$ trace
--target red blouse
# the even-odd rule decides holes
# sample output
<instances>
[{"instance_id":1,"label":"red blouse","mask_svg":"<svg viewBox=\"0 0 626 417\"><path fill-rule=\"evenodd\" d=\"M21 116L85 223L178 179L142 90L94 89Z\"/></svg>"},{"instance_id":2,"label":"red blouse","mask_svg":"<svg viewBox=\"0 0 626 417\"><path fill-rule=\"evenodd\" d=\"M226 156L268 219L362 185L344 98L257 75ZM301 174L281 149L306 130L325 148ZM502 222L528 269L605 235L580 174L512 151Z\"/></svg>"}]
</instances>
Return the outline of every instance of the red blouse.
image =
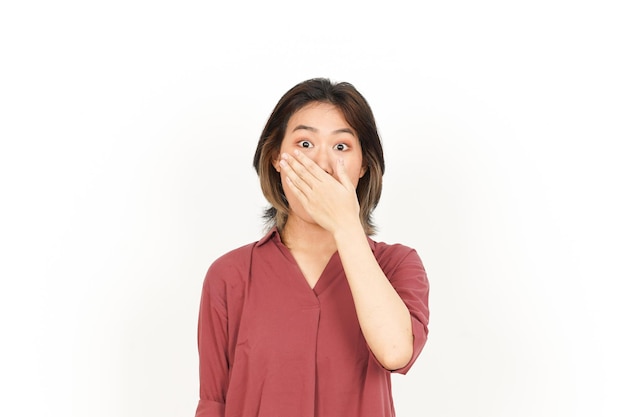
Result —
<instances>
[{"instance_id":1,"label":"red blouse","mask_svg":"<svg viewBox=\"0 0 626 417\"><path fill-rule=\"evenodd\" d=\"M282 243L279 235L274 228L261 240L234 250L217 259L208 270L203 287L199 317L198 336L200 371L200 398L195 417L391 417L395 415L391 392L390 372L379 364L369 349L360 329L350 289L337 252L333 255L314 288L310 288L289 250ZM369 243L380 266L411 312L414 340L413 355L406 367L393 371L406 374L425 344L428 331L428 281L421 261L415 250L402 245L388 245L369 239Z\"/></svg>"}]
</instances>

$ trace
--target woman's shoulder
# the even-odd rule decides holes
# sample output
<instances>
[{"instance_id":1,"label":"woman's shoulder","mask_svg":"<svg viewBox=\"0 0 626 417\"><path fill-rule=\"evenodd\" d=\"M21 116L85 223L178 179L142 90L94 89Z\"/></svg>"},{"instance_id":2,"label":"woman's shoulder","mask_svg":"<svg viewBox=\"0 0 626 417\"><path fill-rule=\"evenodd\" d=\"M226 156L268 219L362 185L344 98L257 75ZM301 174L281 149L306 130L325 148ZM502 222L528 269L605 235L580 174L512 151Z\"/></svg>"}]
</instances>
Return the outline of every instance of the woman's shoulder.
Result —
<instances>
[{"instance_id":1,"label":"woman's shoulder","mask_svg":"<svg viewBox=\"0 0 626 417\"><path fill-rule=\"evenodd\" d=\"M417 253L414 248L404 244L400 243L388 243L384 241L378 241L368 238L371 247L373 251L376 256L393 257L402 257L406 256L411 253Z\"/></svg>"},{"instance_id":2,"label":"woman's shoulder","mask_svg":"<svg viewBox=\"0 0 626 417\"><path fill-rule=\"evenodd\" d=\"M241 277L248 276L250 271L251 261L254 251L262 246L273 237L275 231L271 229L265 236L258 240L238 247L227 252L215 259L209 267L207 274L207 279L216 276L220 279L233 279L237 277Z\"/></svg>"},{"instance_id":3,"label":"woman's shoulder","mask_svg":"<svg viewBox=\"0 0 626 417\"><path fill-rule=\"evenodd\" d=\"M389 243L382 241L376 241L369 239L372 250L381 267L386 268L393 268L399 265L408 263L417 265L421 268L423 268L423 263L416 249L405 244L399 243Z\"/></svg>"},{"instance_id":4,"label":"woman's shoulder","mask_svg":"<svg viewBox=\"0 0 626 417\"><path fill-rule=\"evenodd\" d=\"M372 250L381 268L396 289L403 287L415 289L419 287L428 288L428 281L426 271L422 260L414 248L404 244L396 243L391 244L384 242L378 242L372 241Z\"/></svg>"},{"instance_id":5,"label":"woman's shoulder","mask_svg":"<svg viewBox=\"0 0 626 417\"><path fill-rule=\"evenodd\" d=\"M211 264L208 271L215 270L219 270L245 267L250 261L252 251L257 242L252 242L234 249L230 250L216 258Z\"/></svg>"}]
</instances>

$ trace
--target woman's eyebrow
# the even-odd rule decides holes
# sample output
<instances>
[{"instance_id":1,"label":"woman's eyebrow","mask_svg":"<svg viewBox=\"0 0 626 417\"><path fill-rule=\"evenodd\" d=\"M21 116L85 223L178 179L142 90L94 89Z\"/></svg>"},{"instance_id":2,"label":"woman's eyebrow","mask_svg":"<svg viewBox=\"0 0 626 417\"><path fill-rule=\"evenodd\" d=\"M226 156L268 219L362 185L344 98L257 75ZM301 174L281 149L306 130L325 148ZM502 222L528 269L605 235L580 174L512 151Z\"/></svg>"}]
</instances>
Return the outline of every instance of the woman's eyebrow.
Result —
<instances>
[{"instance_id":1,"label":"woman's eyebrow","mask_svg":"<svg viewBox=\"0 0 626 417\"><path fill-rule=\"evenodd\" d=\"M291 131L294 132L298 130L304 130L311 131L315 133L319 132L319 129L310 126L304 125L298 125ZM353 130L349 128L341 128L331 132L332 134L347 133L352 135L356 137L356 136Z\"/></svg>"},{"instance_id":2,"label":"woman's eyebrow","mask_svg":"<svg viewBox=\"0 0 626 417\"><path fill-rule=\"evenodd\" d=\"M310 126L302 125L298 125L291 131L294 132L298 130L305 130L314 132L318 132L318 129Z\"/></svg>"}]
</instances>

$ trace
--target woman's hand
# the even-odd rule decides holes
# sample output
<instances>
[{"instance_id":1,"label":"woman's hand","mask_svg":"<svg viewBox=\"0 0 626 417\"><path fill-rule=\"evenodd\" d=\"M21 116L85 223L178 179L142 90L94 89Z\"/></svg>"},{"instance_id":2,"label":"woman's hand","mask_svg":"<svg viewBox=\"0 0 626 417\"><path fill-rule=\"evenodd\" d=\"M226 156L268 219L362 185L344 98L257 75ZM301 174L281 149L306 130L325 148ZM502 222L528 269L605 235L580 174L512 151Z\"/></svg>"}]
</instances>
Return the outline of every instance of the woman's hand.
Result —
<instances>
[{"instance_id":1,"label":"woman's hand","mask_svg":"<svg viewBox=\"0 0 626 417\"><path fill-rule=\"evenodd\" d=\"M335 171L337 179L325 171L303 153L296 150L293 156L286 153L281 154L280 165L286 175L287 185L312 219L323 228L334 234L342 227L356 224L360 225L359 214L359 205L354 185L346 172L343 160L339 158L336 163Z\"/></svg>"}]
</instances>

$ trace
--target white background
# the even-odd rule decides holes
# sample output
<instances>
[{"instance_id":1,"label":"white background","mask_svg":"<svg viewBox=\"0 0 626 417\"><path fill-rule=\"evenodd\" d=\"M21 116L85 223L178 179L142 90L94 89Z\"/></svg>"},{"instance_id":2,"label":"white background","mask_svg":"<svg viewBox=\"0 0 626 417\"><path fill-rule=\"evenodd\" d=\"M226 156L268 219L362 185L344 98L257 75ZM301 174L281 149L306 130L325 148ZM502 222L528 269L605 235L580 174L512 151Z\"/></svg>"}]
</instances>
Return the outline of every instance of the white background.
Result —
<instances>
[{"instance_id":1,"label":"white background","mask_svg":"<svg viewBox=\"0 0 626 417\"><path fill-rule=\"evenodd\" d=\"M398 416L534 416L625 416L624 306L624 156L626 102L625 15L614 1L505 1L369 2L210 2L125 0L102 2L4 2L0 9L0 211L0 416L193 417L197 400L196 318L202 281L210 262L226 251L259 238L263 234L260 216L265 204L251 163L258 136L277 99L297 82L319 75L353 83L370 102L378 121L388 164L381 204L374 215L381 231L375 239L414 246L423 258L431 283L431 332L427 346L409 374L393 378Z\"/></svg>"}]
</instances>

